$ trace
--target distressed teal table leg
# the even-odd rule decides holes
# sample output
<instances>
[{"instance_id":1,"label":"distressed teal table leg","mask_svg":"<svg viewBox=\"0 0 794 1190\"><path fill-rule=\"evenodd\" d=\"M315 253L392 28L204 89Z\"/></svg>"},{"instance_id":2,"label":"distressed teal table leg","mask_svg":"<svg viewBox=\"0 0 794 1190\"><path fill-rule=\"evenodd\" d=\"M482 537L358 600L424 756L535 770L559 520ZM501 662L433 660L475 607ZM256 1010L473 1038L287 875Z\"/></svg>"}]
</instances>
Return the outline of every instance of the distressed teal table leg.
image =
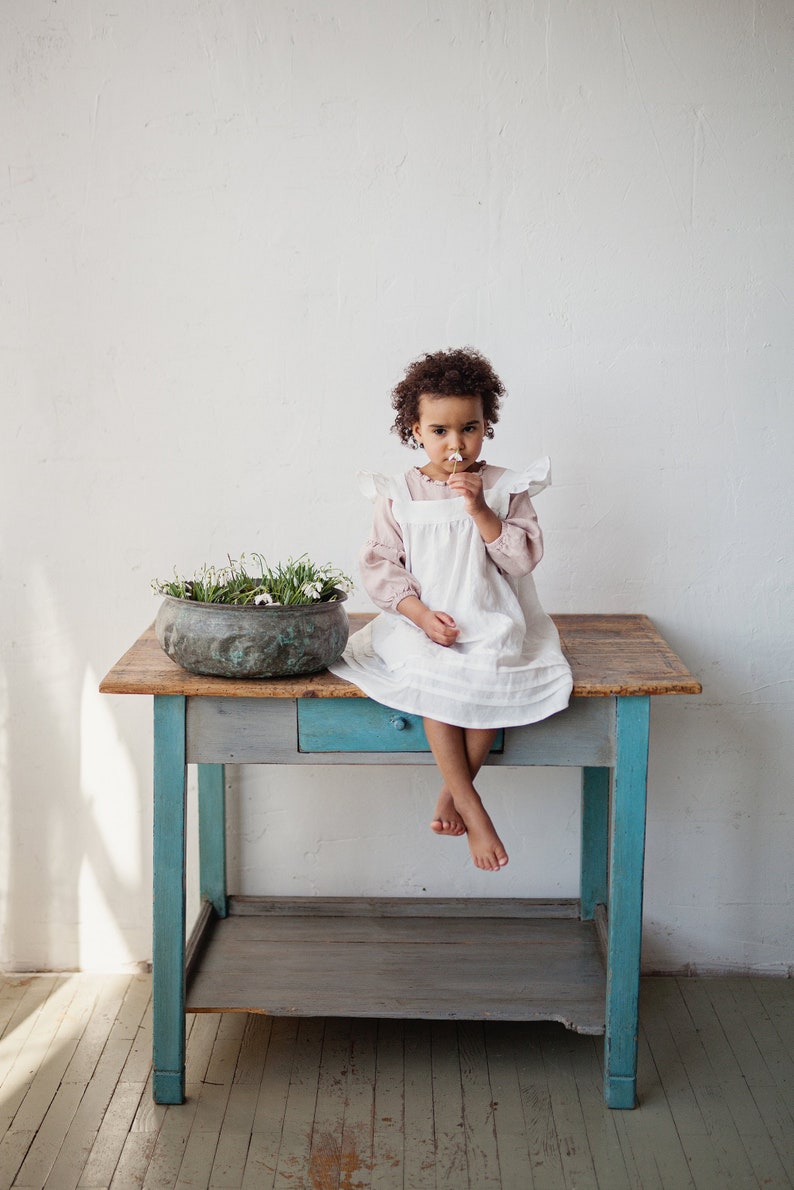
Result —
<instances>
[{"instance_id":1,"label":"distressed teal table leg","mask_svg":"<svg viewBox=\"0 0 794 1190\"><path fill-rule=\"evenodd\" d=\"M596 904L607 905L607 871L610 769L601 767L584 767L582 774L581 847L580 876L580 915L582 920L593 920Z\"/></svg>"},{"instance_id":2,"label":"distressed teal table leg","mask_svg":"<svg viewBox=\"0 0 794 1190\"><path fill-rule=\"evenodd\" d=\"M226 882L225 803L225 770L223 765L213 764L199 764L198 772L200 894L211 902L217 914L224 919L227 915Z\"/></svg>"},{"instance_id":3,"label":"distressed teal table leg","mask_svg":"<svg viewBox=\"0 0 794 1190\"><path fill-rule=\"evenodd\" d=\"M609 934L607 964L605 1063L605 1101L610 1108L632 1109L636 1101L636 1086L644 856L650 700L647 696L617 698L616 753L613 787L611 840L610 845Z\"/></svg>"},{"instance_id":4,"label":"distressed teal table leg","mask_svg":"<svg viewBox=\"0 0 794 1190\"><path fill-rule=\"evenodd\" d=\"M186 766L185 737L185 698L181 696L155 696L154 701L154 833L153 866L153 1092L156 1103L175 1104L184 1102L185 1040L185 852Z\"/></svg>"}]
</instances>

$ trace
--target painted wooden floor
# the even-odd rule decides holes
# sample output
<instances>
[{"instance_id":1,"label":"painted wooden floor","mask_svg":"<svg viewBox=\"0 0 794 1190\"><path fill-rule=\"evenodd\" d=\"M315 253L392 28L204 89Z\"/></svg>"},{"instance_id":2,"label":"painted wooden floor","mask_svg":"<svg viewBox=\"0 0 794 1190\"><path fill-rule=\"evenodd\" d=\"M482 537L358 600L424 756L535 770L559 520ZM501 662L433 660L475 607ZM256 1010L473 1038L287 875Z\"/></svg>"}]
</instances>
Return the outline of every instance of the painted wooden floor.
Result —
<instances>
[{"instance_id":1,"label":"painted wooden floor","mask_svg":"<svg viewBox=\"0 0 794 1190\"><path fill-rule=\"evenodd\" d=\"M566 1032L561 1025L417 1021L270 1018L240 1014L190 1016L187 1077L189 1100L181 1107L156 1107L150 1093L151 1006L149 976L43 975L0 979L0 1187L150 1187L353 1188L556 1190L559 1186L615 1190L794 1186L794 980L646 978L641 1006L640 1107L632 1112L610 1112L601 1105L601 1039Z\"/></svg>"}]
</instances>

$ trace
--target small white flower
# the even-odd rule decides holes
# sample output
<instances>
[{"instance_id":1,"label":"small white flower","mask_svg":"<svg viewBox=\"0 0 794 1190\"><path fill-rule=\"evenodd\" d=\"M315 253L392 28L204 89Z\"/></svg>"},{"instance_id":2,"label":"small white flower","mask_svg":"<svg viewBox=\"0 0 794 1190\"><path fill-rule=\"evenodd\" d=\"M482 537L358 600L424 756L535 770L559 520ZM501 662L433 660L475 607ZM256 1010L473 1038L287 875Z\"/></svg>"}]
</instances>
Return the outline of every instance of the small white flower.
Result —
<instances>
[{"instance_id":1,"label":"small white flower","mask_svg":"<svg viewBox=\"0 0 794 1190\"><path fill-rule=\"evenodd\" d=\"M463 457L459 451L456 451L450 455L448 461L453 462L461 462Z\"/></svg>"},{"instance_id":2,"label":"small white flower","mask_svg":"<svg viewBox=\"0 0 794 1190\"><path fill-rule=\"evenodd\" d=\"M302 593L308 598L314 600L318 600L322 589L322 584L318 581L304 583L302 589Z\"/></svg>"},{"instance_id":3,"label":"small white flower","mask_svg":"<svg viewBox=\"0 0 794 1190\"><path fill-rule=\"evenodd\" d=\"M256 606L263 605L274 605L275 602L271 594L267 592L264 592L254 597L254 603Z\"/></svg>"}]
</instances>

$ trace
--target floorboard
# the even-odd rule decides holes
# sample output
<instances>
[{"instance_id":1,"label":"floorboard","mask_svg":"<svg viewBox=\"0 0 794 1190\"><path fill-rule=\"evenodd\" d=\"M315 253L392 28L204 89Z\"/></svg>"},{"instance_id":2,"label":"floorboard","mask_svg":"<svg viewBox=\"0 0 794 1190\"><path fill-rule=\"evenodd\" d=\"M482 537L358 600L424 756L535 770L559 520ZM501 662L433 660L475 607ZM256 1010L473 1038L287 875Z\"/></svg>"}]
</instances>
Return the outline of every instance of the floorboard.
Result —
<instances>
[{"instance_id":1,"label":"floorboard","mask_svg":"<svg viewBox=\"0 0 794 1190\"><path fill-rule=\"evenodd\" d=\"M186 1104L160 1107L151 1099L151 981L147 976L43 975L0 977L0 1190L96 1190L295 1187L305 1190L570 1190L735 1190L794 1187L794 981L769 979L659 978L643 980L639 1045L638 1108L612 1113L602 1105L603 1053L601 1038L569 1032L555 1022L298 1017L200 1013L187 1017Z\"/></svg>"},{"instance_id":2,"label":"floorboard","mask_svg":"<svg viewBox=\"0 0 794 1190\"><path fill-rule=\"evenodd\" d=\"M485 1030L482 1022L458 1022L457 1030L462 1092L464 1137L468 1163L469 1183L484 1188L497 1188L502 1184L495 1127L495 1107L485 1046Z\"/></svg>"},{"instance_id":3,"label":"floorboard","mask_svg":"<svg viewBox=\"0 0 794 1190\"><path fill-rule=\"evenodd\" d=\"M405 1021L404 1027L404 1186L414 1187L418 1190L433 1190L436 1184L435 1170L436 1166L435 1133L436 1123L434 1114L431 1045L431 1024L427 1021Z\"/></svg>"},{"instance_id":4,"label":"floorboard","mask_svg":"<svg viewBox=\"0 0 794 1190\"><path fill-rule=\"evenodd\" d=\"M402 1190L404 1163L404 1023L398 1020L378 1021L374 1081L372 1168L378 1178L372 1182L380 1190Z\"/></svg>"},{"instance_id":5,"label":"floorboard","mask_svg":"<svg viewBox=\"0 0 794 1190\"><path fill-rule=\"evenodd\" d=\"M431 1053L433 1116L435 1135L435 1174L437 1187L462 1187L470 1185L464 1126L460 1058L456 1022L435 1020L431 1025Z\"/></svg>"}]
</instances>

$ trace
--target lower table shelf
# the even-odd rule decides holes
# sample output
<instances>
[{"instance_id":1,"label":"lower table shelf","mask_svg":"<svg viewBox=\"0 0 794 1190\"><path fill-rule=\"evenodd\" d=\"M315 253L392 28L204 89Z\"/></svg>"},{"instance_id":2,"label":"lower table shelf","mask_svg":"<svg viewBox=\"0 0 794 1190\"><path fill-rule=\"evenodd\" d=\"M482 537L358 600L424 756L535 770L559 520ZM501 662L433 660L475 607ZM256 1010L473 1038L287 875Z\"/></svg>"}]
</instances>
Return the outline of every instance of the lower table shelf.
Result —
<instances>
[{"instance_id":1,"label":"lower table shelf","mask_svg":"<svg viewBox=\"0 0 794 1190\"><path fill-rule=\"evenodd\" d=\"M223 919L207 908L191 942L186 1005L190 1012L247 1011L272 1015L394 1017L438 1019L553 1020L581 1033L603 1034L605 1017L605 972L596 924L578 920L579 901L377 899L317 898L230 898L228 916Z\"/></svg>"}]
</instances>

